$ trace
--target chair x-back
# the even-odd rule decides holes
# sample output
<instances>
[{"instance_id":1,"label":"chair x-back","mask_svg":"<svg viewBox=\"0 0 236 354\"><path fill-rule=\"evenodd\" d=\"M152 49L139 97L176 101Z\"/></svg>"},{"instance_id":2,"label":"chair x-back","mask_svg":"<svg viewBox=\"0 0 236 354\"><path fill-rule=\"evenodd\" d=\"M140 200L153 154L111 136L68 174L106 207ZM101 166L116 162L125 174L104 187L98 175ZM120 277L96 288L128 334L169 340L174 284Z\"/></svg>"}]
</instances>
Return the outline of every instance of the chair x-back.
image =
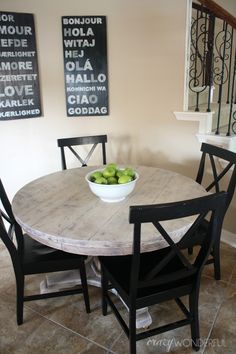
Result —
<instances>
[{"instance_id":1,"label":"chair x-back","mask_svg":"<svg viewBox=\"0 0 236 354\"><path fill-rule=\"evenodd\" d=\"M61 153L61 157L62 169L65 170L67 169L66 159L65 148L68 148L72 153L79 161L81 163L81 167L87 166L87 164L94 151L98 144L101 144L102 154L102 162L105 166L106 162L106 151L107 135L98 135L94 136L85 136L79 137L65 138L57 139L58 147L60 147ZM85 158L82 158L75 149L75 146L79 146L81 145L92 145L90 149Z\"/></svg>"},{"instance_id":2,"label":"chair x-back","mask_svg":"<svg viewBox=\"0 0 236 354\"><path fill-rule=\"evenodd\" d=\"M201 148L202 154L196 179L197 182L205 186L206 191L211 192L227 191L227 197L224 209L224 215L226 214L234 194L236 183L236 153L226 149L206 143L202 143ZM220 236L215 242L212 249L211 254L206 264L214 264L214 275L217 280L221 278L220 259ZM207 220L205 220L200 226L196 233L196 240L192 239L192 245L200 244L198 243L202 241L200 236L204 237ZM192 247L189 248L189 253L192 253Z\"/></svg>"},{"instance_id":3,"label":"chair x-back","mask_svg":"<svg viewBox=\"0 0 236 354\"><path fill-rule=\"evenodd\" d=\"M10 203L0 178L0 200L4 209L0 209L0 236L10 255L14 269L16 284L17 323L19 325L23 323L23 307L24 301L28 301L54 297L83 293L86 310L89 314L90 308L85 266L85 261L86 257L57 250L39 243L28 235L22 233L22 230L20 226L16 221L13 214ZM82 285L74 288L65 290L40 294L26 295L24 293L25 276L27 275L54 272L69 270L73 270L79 268Z\"/></svg>"},{"instance_id":4,"label":"chair x-back","mask_svg":"<svg viewBox=\"0 0 236 354\"><path fill-rule=\"evenodd\" d=\"M133 255L108 257L99 257L101 263L102 277L102 305L103 315L107 315L107 304L109 304L119 322L129 339L131 354L136 354L136 341L190 324L191 329L192 345L195 350L199 350L200 342L198 311L198 302L201 273L213 243L219 236L223 218L223 212L226 199L226 192L221 192L194 199L165 204L137 206L131 206L129 218L131 224L133 224ZM136 333L136 310L148 306L171 300L174 300L186 318L178 319L178 311L176 315L177 320L152 329L146 330L140 333ZM186 251L182 249L182 245L193 235L201 222L210 213L210 218L204 239L196 256L190 260ZM159 232L159 237L163 237L168 246L152 252L141 253L142 238L145 233L144 223L153 224L153 230ZM191 225L182 236L181 240L177 244L172 240L171 235L168 231L168 221L192 216L193 218L189 225ZM116 304L117 300L113 302L112 294L108 291L111 287L115 289L129 310L129 324L127 325ZM187 295L189 299L189 307L185 306L180 298Z\"/></svg>"}]
</instances>

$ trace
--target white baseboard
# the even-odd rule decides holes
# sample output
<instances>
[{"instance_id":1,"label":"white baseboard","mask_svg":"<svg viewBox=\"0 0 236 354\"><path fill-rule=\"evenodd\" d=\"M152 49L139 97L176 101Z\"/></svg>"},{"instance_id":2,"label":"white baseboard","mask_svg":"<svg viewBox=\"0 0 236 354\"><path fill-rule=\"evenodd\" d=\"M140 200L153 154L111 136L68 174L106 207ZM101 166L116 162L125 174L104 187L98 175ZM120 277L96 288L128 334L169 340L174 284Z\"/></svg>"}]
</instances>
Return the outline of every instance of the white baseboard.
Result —
<instances>
[{"instance_id":1,"label":"white baseboard","mask_svg":"<svg viewBox=\"0 0 236 354\"><path fill-rule=\"evenodd\" d=\"M221 241L222 241L236 248L236 234L235 234L223 229L222 232L221 237Z\"/></svg>"}]
</instances>

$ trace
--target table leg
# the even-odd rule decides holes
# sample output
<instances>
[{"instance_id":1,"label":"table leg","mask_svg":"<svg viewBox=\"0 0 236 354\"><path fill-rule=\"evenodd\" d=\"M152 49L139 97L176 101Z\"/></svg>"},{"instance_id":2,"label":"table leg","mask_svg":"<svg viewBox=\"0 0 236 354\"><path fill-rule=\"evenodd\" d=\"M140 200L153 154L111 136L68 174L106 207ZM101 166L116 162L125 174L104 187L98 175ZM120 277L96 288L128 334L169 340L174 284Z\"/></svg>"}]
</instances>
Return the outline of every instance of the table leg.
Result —
<instances>
[{"instance_id":1,"label":"table leg","mask_svg":"<svg viewBox=\"0 0 236 354\"><path fill-rule=\"evenodd\" d=\"M40 293L46 293L54 291L58 291L62 289L73 287L81 283L79 272L77 269L73 271L67 271L54 273L50 273L46 275L46 279L40 283ZM86 261L86 268L87 280L88 284L97 287L101 287L100 264L97 257L89 257ZM147 307L137 310L136 315L136 327L137 329L141 328L145 328L149 327L152 322L152 319L150 315ZM118 294L115 289L111 289L112 292L122 300Z\"/></svg>"}]
</instances>

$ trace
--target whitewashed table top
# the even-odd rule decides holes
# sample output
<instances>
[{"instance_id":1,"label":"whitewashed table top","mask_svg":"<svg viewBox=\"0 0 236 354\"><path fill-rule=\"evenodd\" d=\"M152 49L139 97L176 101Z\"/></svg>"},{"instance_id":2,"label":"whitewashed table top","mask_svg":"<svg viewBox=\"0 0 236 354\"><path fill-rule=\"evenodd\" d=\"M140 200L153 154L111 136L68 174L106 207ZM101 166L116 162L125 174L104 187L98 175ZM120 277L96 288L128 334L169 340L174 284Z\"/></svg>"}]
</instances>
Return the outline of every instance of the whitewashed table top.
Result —
<instances>
[{"instance_id":1,"label":"whitewashed table top","mask_svg":"<svg viewBox=\"0 0 236 354\"><path fill-rule=\"evenodd\" d=\"M103 255L122 255L132 253L133 225L129 224L129 206L134 205L154 204L177 201L206 195L204 188L191 179L179 174L170 171L152 167L138 166L132 166L139 174L139 179L133 192L123 201L115 203L107 203L102 201L91 192L85 178L87 172L100 168L95 166L65 170L57 172L40 178L31 182L18 191L13 199L12 208L17 221L30 236L42 243L68 252L94 256ZM150 251L167 245L152 225L144 224L143 233L142 251ZM174 221L169 223L168 228L174 240L178 241L186 228L190 226L191 220L187 217L184 222Z\"/></svg>"}]
</instances>

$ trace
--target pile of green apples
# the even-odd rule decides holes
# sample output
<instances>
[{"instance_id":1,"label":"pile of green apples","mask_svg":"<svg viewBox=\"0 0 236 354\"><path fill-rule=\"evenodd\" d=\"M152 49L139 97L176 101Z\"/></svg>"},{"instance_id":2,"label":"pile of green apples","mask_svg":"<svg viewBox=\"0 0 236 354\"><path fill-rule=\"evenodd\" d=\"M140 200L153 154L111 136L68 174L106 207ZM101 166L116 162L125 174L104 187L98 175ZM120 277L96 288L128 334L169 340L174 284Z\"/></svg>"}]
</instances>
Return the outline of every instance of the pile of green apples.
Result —
<instances>
[{"instance_id":1,"label":"pile of green apples","mask_svg":"<svg viewBox=\"0 0 236 354\"><path fill-rule=\"evenodd\" d=\"M135 179L135 172L132 168L128 167L126 167L121 169L114 163L110 163L103 169L105 170L94 171L90 176L90 181L91 181L98 184L109 184L107 185L123 184L128 183Z\"/></svg>"}]
</instances>

